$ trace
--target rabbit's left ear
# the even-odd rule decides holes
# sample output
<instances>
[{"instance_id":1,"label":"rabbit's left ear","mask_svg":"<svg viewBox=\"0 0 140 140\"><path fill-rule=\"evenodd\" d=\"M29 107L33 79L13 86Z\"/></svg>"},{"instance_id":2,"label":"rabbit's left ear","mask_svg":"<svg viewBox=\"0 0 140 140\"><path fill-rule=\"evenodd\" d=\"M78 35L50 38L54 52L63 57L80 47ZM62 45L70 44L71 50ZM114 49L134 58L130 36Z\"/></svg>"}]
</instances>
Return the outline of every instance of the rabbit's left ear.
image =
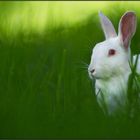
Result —
<instances>
[{"instance_id":1,"label":"rabbit's left ear","mask_svg":"<svg viewBox=\"0 0 140 140\"><path fill-rule=\"evenodd\" d=\"M126 12L122 17L120 20L119 27L119 36L121 40L122 44L125 49L128 49L130 42L132 38L135 33L136 29L136 22L137 24L136 16L134 12Z\"/></svg>"},{"instance_id":2,"label":"rabbit's left ear","mask_svg":"<svg viewBox=\"0 0 140 140\"><path fill-rule=\"evenodd\" d=\"M104 15L100 12L99 13L99 14L101 25L105 35L105 38L108 39L112 37L116 37L117 35L113 25L109 19Z\"/></svg>"}]
</instances>

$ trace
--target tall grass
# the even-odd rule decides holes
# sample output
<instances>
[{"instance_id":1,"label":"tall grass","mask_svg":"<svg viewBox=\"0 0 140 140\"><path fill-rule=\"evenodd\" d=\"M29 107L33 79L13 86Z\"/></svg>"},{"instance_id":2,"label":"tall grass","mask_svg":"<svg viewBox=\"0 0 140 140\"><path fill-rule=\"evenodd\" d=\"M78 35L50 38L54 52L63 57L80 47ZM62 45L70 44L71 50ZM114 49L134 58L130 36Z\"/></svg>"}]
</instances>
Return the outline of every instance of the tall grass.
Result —
<instances>
[{"instance_id":1,"label":"tall grass","mask_svg":"<svg viewBox=\"0 0 140 140\"><path fill-rule=\"evenodd\" d=\"M0 138L116 138L123 137L128 138L135 137L140 137L139 131L140 121L140 113L138 112L134 117L130 117L129 115L113 117L105 116L97 104L94 92L94 83L88 78L87 67L85 64L89 64L92 49L96 43L101 41L104 39L103 34L100 28L97 11L93 14L90 14L87 18L76 23L71 26L61 25L57 26L53 26L53 28L43 27L43 32L25 29L19 24L18 31L15 35L14 32L17 26L13 26L8 19L12 16L9 13L6 20L1 16L3 20L3 25L1 22L0 45ZM114 23L116 28L120 17L126 9L119 5L119 1L117 5L112 6L112 10L108 11L108 15ZM138 25L137 32L132 42L132 52L135 53L139 52L140 23L138 19ZM135 10L139 20L139 10ZM6 29L6 22L4 25L4 21L9 21ZM12 31L9 31L10 24ZM130 9L134 10L129 4ZM111 14L116 10L115 14Z\"/></svg>"}]
</instances>

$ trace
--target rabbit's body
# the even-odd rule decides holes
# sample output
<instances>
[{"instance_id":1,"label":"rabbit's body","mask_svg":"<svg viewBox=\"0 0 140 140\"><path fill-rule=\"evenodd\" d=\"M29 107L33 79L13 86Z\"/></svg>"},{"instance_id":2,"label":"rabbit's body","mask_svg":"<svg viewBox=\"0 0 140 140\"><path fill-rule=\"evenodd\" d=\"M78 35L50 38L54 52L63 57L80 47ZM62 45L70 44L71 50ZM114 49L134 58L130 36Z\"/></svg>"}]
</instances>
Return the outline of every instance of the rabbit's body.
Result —
<instances>
[{"instance_id":1,"label":"rabbit's body","mask_svg":"<svg viewBox=\"0 0 140 140\"><path fill-rule=\"evenodd\" d=\"M127 103L127 92L128 80L130 73L131 75L131 70L129 66L128 67L125 72L121 74L123 75L115 75L108 79L96 79L95 85L96 89L96 92L97 100L99 104L103 109L104 111L108 111L108 114L113 114L111 113L118 109L122 109L123 106L124 108ZM138 61L137 65L136 72L140 74L140 55ZM137 55L133 56L133 65L135 64Z\"/></svg>"},{"instance_id":2,"label":"rabbit's body","mask_svg":"<svg viewBox=\"0 0 140 140\"><path fill-rule=\"evenodd\" d=\"M131 39L133 36L135 32L136 28L136 17L134 13L132 12L127 12L122 17L119 24L119 34L117 35L113 26L110 20L105 16L101 13L99 14L101 21L102 26L106 39L106 40L100 43L96 44L96 45L93 49L91 60L88 70L89 71L89 75L91 78L95 78L95 84L97 100L100 106L111 115L113 113L120 109L124 108L127 102L127 92L128 80L129 76L131 73L131 69L129 64L131 55L130 46ZM137 70L140 74L140 57L138 60L138 65ZM137 56L134 56L133 60L135 64L136 57Z\"/></svg>"},{"instance_id":3,"label":"rabbit's body","mask_svg":"<svg viewBox=\"0 0 140 140\"><path fill-rule=\"evenodd\" d=\"M96 92L97 100L99 104L103 109L103 110L108 112L110 114L116 110L122 108L120 107L124 107L125 103L127 102L126 93L128 76L124 75L124 77L120 76L118 77L114 77L107 81L101 80L96 80L95 86L96 88Z\"/></svg>"}]
</instances>

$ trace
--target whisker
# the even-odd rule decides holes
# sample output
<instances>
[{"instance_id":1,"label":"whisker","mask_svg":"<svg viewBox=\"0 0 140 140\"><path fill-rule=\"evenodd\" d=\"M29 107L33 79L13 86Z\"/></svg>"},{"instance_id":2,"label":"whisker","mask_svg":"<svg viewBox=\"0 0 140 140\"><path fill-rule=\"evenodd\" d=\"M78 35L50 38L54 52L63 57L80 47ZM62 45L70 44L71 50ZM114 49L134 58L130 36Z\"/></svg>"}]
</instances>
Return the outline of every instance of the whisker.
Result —
<instances>
[{"instance_id":1,"label":"whisker","mask_svg":"<svg viewBox=\"0 0 140 140\"><path fill-rule=\"evenodd\" d=\"M88 69L88 65L89 66L86 62L82 61L80 62L79 62L77 67L79 68L77 69L82 69L82 72L84 70L87 74Z\"/></svg>"},{"instance_id":2,"label":"whisker","mask_svg":"<svg viewBox=\"0 0 140 140\"><path fill-rule=\"evenodd\" d=\"M81 64L83 64L88 67L90 65L86 63L87 62L81 61Z\"/></svg>"}]
</instances>

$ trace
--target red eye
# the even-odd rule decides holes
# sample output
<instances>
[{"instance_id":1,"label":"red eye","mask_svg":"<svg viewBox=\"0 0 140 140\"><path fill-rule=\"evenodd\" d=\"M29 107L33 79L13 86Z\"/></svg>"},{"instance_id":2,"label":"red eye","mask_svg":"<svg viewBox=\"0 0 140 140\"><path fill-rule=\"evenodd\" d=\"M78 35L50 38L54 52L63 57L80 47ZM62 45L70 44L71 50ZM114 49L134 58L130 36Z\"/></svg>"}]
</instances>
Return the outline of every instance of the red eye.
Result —
<instances>
[{"instance_id":1,"label":"red eye","mask_svg":"<svg viewBox=\"0 0 140 140\"><path fill-rule=\"evenodd\" d=\"M114 49L110 49L108 52L108 56L110 56L115 55L116 51Z\"/></svg>"}]
</instances>

